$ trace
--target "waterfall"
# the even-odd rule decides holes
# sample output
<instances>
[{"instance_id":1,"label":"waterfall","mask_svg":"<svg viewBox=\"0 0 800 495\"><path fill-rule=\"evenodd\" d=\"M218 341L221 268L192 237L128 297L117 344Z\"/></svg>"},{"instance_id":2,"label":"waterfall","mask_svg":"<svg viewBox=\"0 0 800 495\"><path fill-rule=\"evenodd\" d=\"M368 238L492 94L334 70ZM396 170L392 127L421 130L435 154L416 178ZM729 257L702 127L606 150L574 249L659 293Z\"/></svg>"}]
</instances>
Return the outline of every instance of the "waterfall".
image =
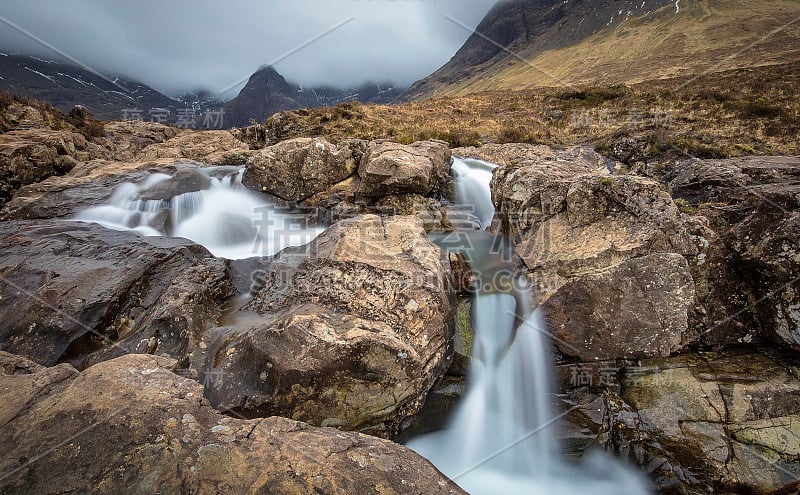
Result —
<instances>
[{"instance_id":1,"label":"waterfall","mask_svg":"<svg viewBox=\"0 0 800 495\"><path fill-rule=\"evenodd\" d=\"M307 215L278 207L264 197L246 189L241 182L244 169L240 167L211 167L180 170L186 174L180 177L157 173L151 174L140 184L124 183L117 187L107 204L88 209L75 216L73 220L97 223L111 229L131 231L147 236L168 236L185 238L204 246L215 256L230 259L240 259L258 256L269 256L287 247L307 244L322 232L323 228L311 224ZM184 192L181 188L185 186L187 175L189 182L198 186Z\"/></svg>"},{"instance_id":2,"label":"waterfall","mask_svg":"<svg viewBox=\"0 0 800 495\"><path fill-rule=\"evenodd\" d=\"M472 317L474 334L466 394L446 429L410 440L406 445L425 457L472 495L494 494L515 495L587 494L640 495L650 493L649 485L641 474L601 452L590 452L579 463L562 458L554 432L557 419L552 407L552 366L545 322L540 311L530 309L530 294L524 277L517 277L510 255L510 241L484 232L459 232L451 236L434 236L435 242L450 250L464 253L480 279L474 296ZM490 222L489 212L494 212L488 189L492 166L457 159L452 169L457 201L476 201L468 205L478 214L484 229Z\"/></svg>"},{"instance_id":3,"label":"waterfall","mask_svg":"<svg viewBox=\"0 0 800 495\"><path fill-rule=\"evenodd\" d=\"M451 169L453 177L455 199L458 204L468 206L479 220L483 229L488 228L495 212L491 197L490 187L489 187L492 176L492 172L497 165L478 160L454 158Z\"/></svg>"}]
</instances>

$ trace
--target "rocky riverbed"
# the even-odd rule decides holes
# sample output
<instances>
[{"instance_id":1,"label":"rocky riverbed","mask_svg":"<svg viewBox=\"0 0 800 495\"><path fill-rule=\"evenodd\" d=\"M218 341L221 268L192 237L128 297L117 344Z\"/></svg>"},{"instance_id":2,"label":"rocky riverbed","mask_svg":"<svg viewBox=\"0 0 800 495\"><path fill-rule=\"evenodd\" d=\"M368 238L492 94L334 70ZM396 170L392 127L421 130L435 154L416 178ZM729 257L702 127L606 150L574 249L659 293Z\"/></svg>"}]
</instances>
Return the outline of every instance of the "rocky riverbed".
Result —
<instances>
[{"instance_id":1,"label":"rocky riverbed","mask_svg":"<svg viewBox=\"0 0 800 495\"><path fill-rule=\"evenodd\" d=\"M151 123L106 122L104 136L87 137L73 129L54 130L35 119L38 109L21 106L12 110L39 124L0 134L3 203L0 212L0 422L3 428L0 491L10 493L188 493L463 493L427 461L393 441L432 427L452 405L469 349L468 287L464 257L441 250L426 235L472 223L468 213L452 204L449 189L451 154L498 163L491 186L496 211L491 229L514 240L515 258L547 320L562 392L553 398L565 413L557 428L568 456L603 447L642 467L664 493L789 493L800 488L800 253L800 157L753 157L729 160L685 160L620 175L614 162L586 147L558 148L512 144L450 150L445 142L426 141L405 145L386 141L293 139L262 148L251 147L227 131L189 131ZM188 240L142 235L69 220L80 211L108 202L117 186L159 174L192 178L192 170L216 165L244 166L243 184L273 202L327 227L313 242L268 256L235 261L219 258ZM167 198L186 191L160 191Z\"/></svg>"}]
</instances>

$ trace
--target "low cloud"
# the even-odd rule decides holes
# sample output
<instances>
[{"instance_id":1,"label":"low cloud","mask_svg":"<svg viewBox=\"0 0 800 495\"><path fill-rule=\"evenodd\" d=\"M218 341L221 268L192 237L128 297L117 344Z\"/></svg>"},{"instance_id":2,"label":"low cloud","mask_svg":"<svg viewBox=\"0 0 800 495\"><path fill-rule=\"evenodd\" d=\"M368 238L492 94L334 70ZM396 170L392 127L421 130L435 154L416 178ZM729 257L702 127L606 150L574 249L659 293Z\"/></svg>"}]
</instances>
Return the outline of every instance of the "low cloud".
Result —
<instances>
[{"instance_id":1,"label":"low cloud","mask_svg":"<svg viewBox=\"0 0 800 495\"><path fill-rule=\"evenodd\" d=\"M249 75L262 65L273 62L348 19L352 20L276 64L276 68L289 79L304 85L327 85L350 87L368 81L408 84L427 75L448 61L471 33L446 18L447 14L469 26L476 25L497 0L364 0L228 1L193 0L161 1L86 0L67 2L60 0L4 0L3 17L82 62L102 72L133 77L169 94L200 88L218 91ZM56 58L54 53L5 24L0 24L0 48ZM227 95L233 97L238 87Z\"/></svg>"}]
</instances>

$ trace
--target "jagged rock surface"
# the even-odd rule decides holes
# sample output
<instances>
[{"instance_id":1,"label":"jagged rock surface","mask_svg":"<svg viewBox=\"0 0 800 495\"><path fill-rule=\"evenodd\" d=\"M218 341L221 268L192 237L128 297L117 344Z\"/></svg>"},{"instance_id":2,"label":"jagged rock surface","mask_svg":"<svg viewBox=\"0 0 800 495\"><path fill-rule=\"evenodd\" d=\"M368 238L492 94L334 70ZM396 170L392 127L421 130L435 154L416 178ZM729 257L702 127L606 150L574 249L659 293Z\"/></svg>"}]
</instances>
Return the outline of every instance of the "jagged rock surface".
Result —
<instances>
[{"instance_id":1,"label":"jagged rock surface","mask_svg":"<svg viewBox=\"0 0 800 495\"><path fill-rule=\"evenodd\" d=\"M281 494L334 493L395 494L464 494L422 457L399 445L357 433L345 433L329 428L316 428L292 420L275 417L251 420L235 419L219 414L202 397L202 385L172 373L176 361L154 356L130 355L95 365L81 373L65 364L46 369L16 356L0 353L0 425L3 429L0 489L3 493L97 493L120 494L159 493L260 493Z\"/></svg>"}]
</instances>

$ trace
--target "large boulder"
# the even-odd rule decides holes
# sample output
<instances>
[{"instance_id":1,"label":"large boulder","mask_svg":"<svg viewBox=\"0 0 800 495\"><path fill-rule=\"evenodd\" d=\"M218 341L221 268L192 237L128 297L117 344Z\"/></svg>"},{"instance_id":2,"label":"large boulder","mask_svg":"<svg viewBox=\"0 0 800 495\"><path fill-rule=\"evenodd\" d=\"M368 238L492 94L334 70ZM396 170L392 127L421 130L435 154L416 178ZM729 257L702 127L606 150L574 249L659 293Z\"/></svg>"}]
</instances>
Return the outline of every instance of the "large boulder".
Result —
<instances>
[{"instance_id":1,"label":"large boulder","mask_svg":"<svg viewBox=\"0 0 800 495\"><path fill-rule=\"evenodd\" d=\"M528 162L547 162L564 164L569 163L575 164L580 162L588 170L592 170L606 167L607 160L590 148L580 146L563 149L555 149L548 146L521 143L493 144L489 143L480 147L470 147L454 148L452 152L454 156L481 160L500 165L513 167Z\"/></svg>"},{"instance_id":2,"label":"large boulder","mask_svg":"<svg viewBox=\"0 0 800 495\"><path fill-rule=\"evenodd\" d=\"M132 233L109 230L98 225L52 220L12 221L0 223L0 319L3 323L0 333L0 349L25 356L45 366L67 361L79 367L126 353L157 353L183 359L199 345L204 330L215 323L230 292L226 263L211 256L206 249L181 239L142 237Z\"/></svg>"},{"instance_id":3,"label":"large boulder","mask_svg":"<svg viewBox=\"0 0 800 495\"><path fill-rule=\"evenodd\" d=\"M106 150L108 154L104 159L126 162L135 161L138 154L144 149L151 145L167 141L181 134L191 132L187 130L155 122L130 120L104 122L105 137L93 138L95 142Z\"/></svg>"},{"instance_id":4,"label":"large boulder","mask_svg":"<svg viewBox=\"0 0 800 495\"><path fill-rule=\"evenodd\" d=\"M548 317L549 329L561 351L589 362L600 359L619 358L634 359L649 356L666 356L685 347L691 340L688 330L688 312L694 305L695 293L693 279L685 258L678 254L660 253L632 259L612 267L601 273L594 273L573 279L562 287L544 303L543 308Z\"/></svg>"},{"instance_id":5,"label":"large boulder","mask_svg":"<svg viewBox=\"0 0 800 495\"><path fill-rule=\"evenodd\" d=\"M358 190L359 195L368 198L373 198L396 194L416 194L427 195L443 187L449 178L451 154L447 143L440 141L425 141L404 145L388 141L376 141L371 144L358 169L358 174L362 181Z\"/></svg>"},{"instance_id":6,"label":"large boulder","mask_svg":"<svg viewBox=\"0 0 800 495\"><path fill-rule=\"evenodd\" d=\"M343 181L355 173L365 151L367 142L359 140L345 140L335 146L322 138L298 138L281 142L258 151L248 165L242 182L252 189L272 194L288 201L300 202L322 192Z\"/></svg>"},{"instance_id":7,"label":"large boulder","mask_svg":"<svg viewBox=\"0 0 800 495\"><path fill-rule=\"evenodd\" d=\"M651 253L673 252L696 259L705 243L696 235L705 233L702 224L681 214L669 195L654 181L636 176L588 174L573 177L561 196L552 197L550 204L541 206L548 212L536 219L527 208L522 215L528 216L526 223L516 221L518 215L500 198L500 210L509 223L510 231L520 238L517 251L527 266L570 279L581 272L608 267ZM562 182L559 178L539 189L531 189L531 195L536 196L539 191L553 192L552 187ZM548 197L543 193L539 198Z\"/></svg>"},{"instance_id":8,"label":"large boulder","mask_svg":"<svg viewBox=\"0 0 800 495\"><path fill-rule=\"evenodd\" d=\"M247 415L277 414L319 425L366 430L376 434L392 435L401 421L418 409L425 395L449 365L453 304L449 268L441 259L441 251L428 240L421 222L413 217L383 218L368 214L334 224L307 247L287 249L275 257L268 269L257 277L259 286L236 323L210 332L206 374L212 378L206 392L213 405Z\"/></svg>"},{"instance_id":9,"label":"large boulder","mask_svg":"<svg viewBox=\"0 0 800 495\"><path fill-rule=\"evenodd\" d=\"M249 420L229 418L212 409L202 397L202 385L173 373L175 361L156 356L129 355L95 365L81 373L65 364L46 369L14 356L0 353L0 451L4 452L0 462L0 492L50 494L64 493L165 494L194 493L266 493L278 495L317 493L400 494L464 494L455 484L439 473L429 462L402 446L373 437L326 428L317 428L279 417Z\"/></svg>"},{"instance_id":10,"label":"large boulder","mask_svg":"<svg viewBox=\"0 0 800 495\"><path fill-rule=\"evenodd\" d=\"M494 227L516 241L515 250L524 264L538 304L542 303L558 349L565 355L588 360L606 360L668 355L687 347L697 335L690 332L689 322L697 306L692 269L704 262L705 250L713 233L704 225L703 220L683 214L660 184L649 179L630 175L612 175L593 151L582 148L559 150L537 147L529 150L522 162L497 168L492 181L492 193L497 209Z\"/></svg>"},{"instance_id":11,"label":"large boulder","mask_svg":"<svg viewBox=\"0 0 800 495\"><path fill-rule=\"evenodd\" d=\"M672 175L668 175L665 179L669 182L670 192L674 198L684 200L691 204L726 201L730 201L732 195L741 193L743 188L750 182L749 177L741 172L741 168L729 160L697 160L683 163L674 170Z\"/></svg>"},{"instance_id":12,"label":"large boulder","mask_svg":"<svg viewBox=\"0 0 800 495\"><path fill-rule=\"evenodd\" d=\"M54 130L47 127L37 127L12 131L0 134L0 206L11 199L19 188L41 181L50 177L63 175L85 162L96 160L111 160L127 162L137 160L136 155L145 147L165 141L185 132L172 127L146 122L111 122L105 124L104 134L100 136L92 136L89 140L81 133L68 130ZM176 158L185 156L175 153Z\"/></svg>"},{"instance_id":13,"label":"large boulder","mask_svg":"<svg viewBox=\"0 0 800 495\"><path fill-rule=\"evenodd\" d=\"M602 158L592 150L584 148L572 148L564 150L556 150L543 146L530 146L525 148L525 153L512 163L507 163L511 159L505 158L505 165L495 169L491 185L493 200L500 213L495 219L499 224L495 226L519 241L523 232L536 228L539 223L561 211L569 188L577 177L588 174L608 175L608 170L603 164ZM501 158L506 155L500 151L504 148L495 144L494 152L489 154L481 147L482 153L470 152L470 148L460 150L469 158ZM513 145L503 145L516 151L517 147Z\"/></svg>"}]
</instances>

